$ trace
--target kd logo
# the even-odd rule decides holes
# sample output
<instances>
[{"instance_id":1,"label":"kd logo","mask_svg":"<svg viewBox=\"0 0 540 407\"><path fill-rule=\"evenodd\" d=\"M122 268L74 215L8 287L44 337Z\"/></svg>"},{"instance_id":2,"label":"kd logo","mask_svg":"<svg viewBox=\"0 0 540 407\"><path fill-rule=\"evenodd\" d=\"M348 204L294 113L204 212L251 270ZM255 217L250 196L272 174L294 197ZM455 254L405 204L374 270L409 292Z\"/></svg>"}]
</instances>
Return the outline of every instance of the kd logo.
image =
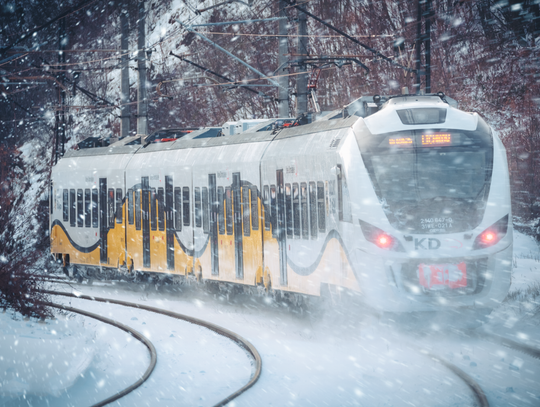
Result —
<instances>
[{"instance_id":1,"label":"kd logo","mask_svg":"<svg viewBox=\"0 0 540 407\"><path fill-rule=\"evenodd\" d=\"M434 238L429 238L427 243L428 247L427 248L424 246L424 242L427 238L423 238L421 239L415 239L415 250L421 249L425 250L429 249L430 250L435 250L439 248L441 244L439 240Z\"/></svg>"}]
</instances>

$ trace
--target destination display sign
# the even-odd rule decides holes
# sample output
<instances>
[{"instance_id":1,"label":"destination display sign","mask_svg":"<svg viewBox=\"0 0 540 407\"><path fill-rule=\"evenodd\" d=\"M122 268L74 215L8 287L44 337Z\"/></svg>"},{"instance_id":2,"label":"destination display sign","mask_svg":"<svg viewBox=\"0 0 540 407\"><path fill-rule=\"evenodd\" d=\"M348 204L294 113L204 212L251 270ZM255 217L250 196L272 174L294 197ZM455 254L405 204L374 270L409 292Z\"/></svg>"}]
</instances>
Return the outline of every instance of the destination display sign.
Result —
<instances>
[{"instance_id":1,"label":"destination display sign","mask_svg":"<svg viewBox=\"0 0 540 407\"><path fill-rule=\"evenodd\" d=\"M388 141L389 145L412 145L413 143L413 139L410 137L400 137L396 138L389 138Z\"/></svg>"},{"instance_id":2,"label":"destination display sign","mask_svg":"<svg viewBox=\"0 0 540 407\"><path fill-rule=\"evenodd\" d=\"M433 133L429 134L421 134L421 146L448 146L452 144L452 137L451 133Z\"/></svg>"}]
</instances>

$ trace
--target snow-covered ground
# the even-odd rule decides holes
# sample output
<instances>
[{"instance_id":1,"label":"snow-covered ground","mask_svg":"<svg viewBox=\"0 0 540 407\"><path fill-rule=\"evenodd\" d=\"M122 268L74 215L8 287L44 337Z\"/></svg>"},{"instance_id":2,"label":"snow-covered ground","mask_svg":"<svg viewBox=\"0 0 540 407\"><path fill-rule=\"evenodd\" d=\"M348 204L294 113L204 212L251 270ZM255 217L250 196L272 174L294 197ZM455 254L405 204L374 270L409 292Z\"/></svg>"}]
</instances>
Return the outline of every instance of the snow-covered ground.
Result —
<instances>
[{"instance_id":1,"label":"snow-covered ground","mask_svg":"<svg viewBox=\"0 0 540 407\"><path fill-rule=\"evenodd\" d=\"M469 389L448 369L431 359L426 352L430 352L455 364L476 380L486 393L491 406L540 406L540 361L508 348L474 337L442 329L419 333L406 332L372 315L366 315L344 304L319 315L297 313L254 297L238 296L228 301L221 297L198 288L169 286L155 289L119 283L113 286L85 285L75 287L85 294L127 300L179 312L212 322L238 333L253 343L260 353L263 361L262 376L254 386L230 404L236 406L327 406L346 405L379 406L472 406L475 401ZM65 315L48 324L12 319L9 313L0 316L0 404L9 406L40 405L69 406L91 405L134 382L145 370L149 360L147 348L123 332L86 317ZM141 332L155 344L159 361L150 379L135 391L114 404L124 406L212 405L245 384L253 371L249 357L232 342L203 328L145 311L113 305L59 297L56 301L91 311L126 324ZM513 280L509 297L493 315L486 328L540 348L539 292L534 290L540 283L540 250L532 238L516 232Z\"/></svg>"}]
</instances>

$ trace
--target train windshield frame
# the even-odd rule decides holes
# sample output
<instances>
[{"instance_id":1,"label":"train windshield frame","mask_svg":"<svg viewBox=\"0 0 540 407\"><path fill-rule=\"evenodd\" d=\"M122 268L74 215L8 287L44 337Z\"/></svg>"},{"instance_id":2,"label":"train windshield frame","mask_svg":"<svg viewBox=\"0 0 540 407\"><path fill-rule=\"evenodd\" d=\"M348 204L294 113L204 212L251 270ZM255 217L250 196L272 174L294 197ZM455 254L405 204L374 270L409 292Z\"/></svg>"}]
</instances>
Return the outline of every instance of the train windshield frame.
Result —
<instances>
[{"instance_id":1,"label":"train windshield frame","mask_svg":"<svg viewBox=\"0 0 540 407\"><path fill-rule=\"evenodd\" d=\"M360 143L363 159L376 193L392 226L405 233L422 234L458 233L473 229L480 224L485 210L491 180L493 164L493 141L490 129L481 119L477 130L469 131L450 129L435 129L409 130L369 136Z\"/></svg>"}]
</instances>

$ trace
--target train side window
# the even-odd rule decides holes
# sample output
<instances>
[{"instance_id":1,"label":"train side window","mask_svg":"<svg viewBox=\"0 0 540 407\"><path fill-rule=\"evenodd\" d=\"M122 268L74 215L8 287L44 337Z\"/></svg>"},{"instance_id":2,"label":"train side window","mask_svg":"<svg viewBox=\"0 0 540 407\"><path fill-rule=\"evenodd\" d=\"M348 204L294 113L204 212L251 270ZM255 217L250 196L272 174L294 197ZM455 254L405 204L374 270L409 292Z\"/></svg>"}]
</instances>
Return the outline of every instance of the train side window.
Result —
<instances>
[{"instance_id":1,"label":"train side window","mask_svg":"<svg viewBox=\"0 0 540 407\"><path fill-rule=\"evenodd\" d=\"M91 194L90 189L85 189L84 192L84 211L85 227L90 228L91 226Z\"/></svg>"},{"instance_id":2,"label":"train side window","mask_svg":"<svg viewBox=\"0 0 540 407\"><path fill-rule=\"evenodd\" d=\"M70 196L70 226L75 228L76 224L76 206L75 189L70 189L69 198Z\"/></svg>"},{"instance_id":3,"label":"train side window","mask_svg":"<svg viewBox=\"0 0 540 407\"><path fill-rule=\"evenodd\" d=\"M270 186L266 185L263 188L263 206L264 220L265 230L268 231L270 230L270 226L271 222L270 223L269 202L269 187Z\"/></svg>"},{"instance_id":4,"label":"train side window","mask_svg":"<svg viewBox=\"0 0 540 407\"><path fill-rule=\"evenodd\" d=\"M108 225L110 228L114 227L115 207L115 193L114 189L110 188L112 189L108 189Z\"/></svg>"},{"instance_id":5,"label":"train side window","mask_svg":"<svg viewBox=\"0 0 540 407\"><path fill-rule=\"evenodd\" d=\"M50 184L49 193L49 206L50 212L48 212L52 215L53 214L53 210L55 206L56 200L56 196L52 194L54 193L53 183L51 180Z\"/></svg>"},{"instance_id":6,"label":"train side window","mask_svg":"<svg viewBox=\"0 0 540 407\"><path fill-rule=\"evenodd\" d=\"M142 192L139 188L135 192L135 222L136 230L141 230L141 196Z\"/></svg>"},{"instance_id":7,"label":"train side window","mask_svg":"<svg viewBox=\"0 0 540 407\"><path fill-rule=\"evenodd\" d=\"M179 187L175 187L174 190L174 216L175 228L178 232L182 230L182 197L181 188Z\"/></svg>"},{"instance_id":8,"label":"train side window","mask_svg":"<svg viewBox=\"0 0 540 407\"><path fill-rule=\"evenodd\" d=\"M337 182L338 214L338 218L341 222L343 219L343 194L342 173L342 167L339 163L337 166Z\"/></svg>"},{"instance_id":9,"label":"train side window","mask_svg":"<svg viewBox=\"0 0 540 407\"><path fill-rule=\"evenodd\" d=\"M293 183L292 196L293 204L293 228L294 236L300 238L300 212L299 191L299 187L298 183Z\"/></svg>"},{"instance_id":10,"label":"train side window","mask_svg":"<svg viewBox=\"0 0 540 407\"><path fill-rule=\"evenodd\" d=\"M67 189L63 189L63 221L65 222L69 221L69 190Z\"/></svg>"},{"instance_id":11,"label":"train side window","mask_svg":"<svg viewBox=\"0 0 540 407\"><path fill-rule=\"evenodd\" d=\"M232 235L233 233L233 223L232 208L231 189L232 188L228 187L225 189L226 201L226 225L227 235Z\"/></svg>"},{"instance_id":12,"label":"train side window","mask_svg":"<svg viewBox=\"0 0 540 407\"><path fill-rule=\"evenodd\" d=\"M244 185L242 188L242 206L243 224L243 228L244 236L250 236L250 208L249 187Z\"/></svg>"},{"instance_id":13,"label":"train side window","mask_svg":"<svg viewBox=\"0 0 540 407\"><path fill-rule=\"evenodd\" d=\"M205 233L209 233L210 228L209 224L210 218L210 213L208 189L207 187L202 187L202 206L203 226L203 230Z\"/></svg>"},{"instance_id":14,"label":"train side window","mask_svg":"<svg viewBox=\"0 0 540 407\"><path fill-rule=\"evenodd\" d=\"M133 191L132 189L128 189L127 197L128 215L128 223L131 225L135 224L134 223L134 206L133 208L134 202L133 195Z\"/></svg>"},{"instance_id":15,"label":"train side window","mask_svg":"<svg viewBox=\"0 0 540 407\"><path fill-rule=\"evenodd\" d=\"M98 189L93 187L92 192L92 227L94 228L98 228L99 223L98 212Z\"/></svg>"},{"instance_id":16,"label":"train side window","mask_svg":"<svg viewBox=\"0 0 540 407\"><path fill-rule=\"evenodd\" d=\"M304 182L300 184L300 195L301 217L301 233L303 239L309 239L309 225L308 220L309 222L308 203L308 193L307 184Z\"/></svg>"},{"instance_id":17,"label":"train side window","mask_svg":"<svg viewBox=\"0 0 540 407\"><path fill-rule=\"evenodd\" d=\"M315 182L309 182L309 200L310 218L310 222L311 238L317 238L318 231L317 228L318 227L317 220L317 193L316 186Z\"/></svg>"},{"instance_id":18,"label":"train side window","mask_svg":"<svg viewBox=\"0 0 540 407\"><path fill-rule=\"evenodd\" d=\"M84 219L83 194L83 190L78 188L77 193L77 227L83 227L84 225Z\"/></svg>"},{"instance_id":19,"label":"train side window","mask_svg":"<svg viewBox=\"0 0 540 407\"><path fill-rule=\"evenodd\" d=\"M270 188L270 211L272 227L272 237L277 237L277 222L276 224L277 218L277 200L276 189L275 185L271 185Z\"/></svg>"},{"instance_id":20,"label":"train side window","mask_svg":"<svg viewBox=\"0 0 540 407\"><path fill-rule=\"evenodd\" d=\"M190 226L190 200L189 187L183 187L183 225L186 226Z\"/></svg>"},{"instance_id":21,"label":"train side window","mask_svg":"<svg viewBox=\"0 0 540 407\"><path fill-rule=\"evenodd\" d=\"M286 231L287 237L292 237L293 235L293 223L292 200L292 195L291 184L285 184L285 199L286 221Z\"/></svg>"},{"instance_id":22,"label":"train side window","mask_svg":"<svg viewBox=\"0 0 540 407\"><path fill-rule=\"evenodd\" d=\"M160 231L166 230L165 229L165 221L164 194L164 188L159 186L157 195L158 213L158 227Z\"/></svg>"},{"instance_id":23,"label":"train side window","mask_svg":"<svg viewBox=\"0 0 540 407\"><path fill-rule=\"evenodd\" d=\"M326 229L326 218L325 191L324 182L317 182L317 190L318 224L319 231L324 233Z\"/></svg>"},{"instance_id":24,"label":"train side window","mask_svg":"<svg viewBox=\"0 0 540 407\"><path fill-rule=\"evenodd\" d=\"M198 187L194 188L194 194L195 214L195 227L201 227L202 225L202 220L201 211L202 213L201 206L201 194L200 189L201 188Z\"/></svg>"},{"instance_id":25,"label":"train side window","mask_svg":"<svg viewBox=\"0 0 540 407\"><path fill-rule=\"evenodd\" d=\"M259 223L260 223L258 207L258 190L256 186L251 186L251 211L252 229L255 230L259 230Z\"/></svg>"},{"instance_id":26,"label":"train side window","mask_svg":"<svg viewBox=\"0 0 540 407\"><path fill-rule=\"evenodd\" d=\"M223 187L219 187L217 188L218 210L218 226L219 234L221 235L225 234L225 217L224 212L225 208L224 201L225 197L224 196L224 191Z\"/></svg>"},{"instance_id":27,"label":"train side window","mask_svg":"<svg viewBox=\"0 0 540 407\"><path fill-rule=\"evenodd\" d=\"M150 199L150 208L151 226L151 230L157 230L157 206L156 202L157 198L156 190L155 188L151 188Z\"/></svg>"},{"instance_id":28,"label":"train side window","mask_svg":"<svg viewBox=\"0 0 540 407\"><path fill-rule=\"evenodd\" d=\"M117 190L116 188L116 223L121 224L123 221L123 205L122 200L123 196L122 189L118 188Z\"/></svg>"}]
</instances>

